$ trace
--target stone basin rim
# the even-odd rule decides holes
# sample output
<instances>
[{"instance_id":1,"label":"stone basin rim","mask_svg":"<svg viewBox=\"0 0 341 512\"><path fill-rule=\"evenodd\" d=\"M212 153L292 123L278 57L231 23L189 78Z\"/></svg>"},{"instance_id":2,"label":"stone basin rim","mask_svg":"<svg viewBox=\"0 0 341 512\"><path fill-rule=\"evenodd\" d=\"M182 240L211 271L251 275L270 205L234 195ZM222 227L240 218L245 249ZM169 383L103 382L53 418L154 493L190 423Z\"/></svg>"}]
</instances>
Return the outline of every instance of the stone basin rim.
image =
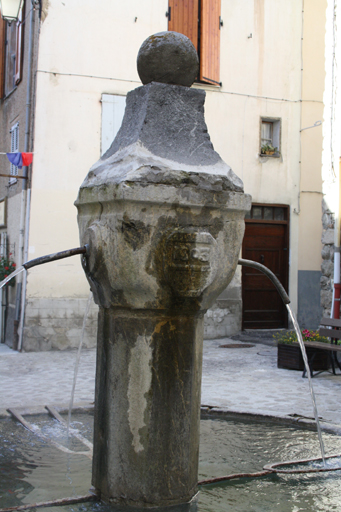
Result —
<instances>
[{"instance_id":1,"label":"stone basin rim","mask_svg":"<svg viewBox=\"0 0 341 512\"><path fill-rule=\"evenodd\" d=\"M201 419L215 419L243 421L253 421L261 423L267 422L279 425L291 425L301 429L316 431L316 426L315 421L301 416L295 417L288 415L274 415L263 413L257 413L245 411L239 411L206 404L201 405ZM28 407L22 406L13 406L22 416L45 416L49 414L44 405L33 405ZM86 403L76 403L72 409L72 414L78 413L81 414L92 414L95 407L93 403ZM334 424L326 422L322 422L321 429L325 432L337 435L341 435L341 424ZM65 402L58 404L53 404L53 407L61 414L68 414L68 406ZM6 409L0 409L0 420L12 418Z\"/></svg>"}]
</instances>

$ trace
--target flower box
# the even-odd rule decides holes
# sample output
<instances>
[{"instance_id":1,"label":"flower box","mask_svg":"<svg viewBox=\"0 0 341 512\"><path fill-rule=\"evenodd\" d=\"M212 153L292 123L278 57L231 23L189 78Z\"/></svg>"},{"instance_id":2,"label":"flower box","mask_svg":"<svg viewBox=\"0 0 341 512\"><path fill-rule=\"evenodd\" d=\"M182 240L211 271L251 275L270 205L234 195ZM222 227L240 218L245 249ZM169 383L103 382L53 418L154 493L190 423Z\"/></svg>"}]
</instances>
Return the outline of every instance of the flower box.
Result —
<instances>
[{"instance_id":1,"label":"flower box","mask_svg":"<svg viewBox=\"0 0 341 512\"><path fill-rule=\"evenodd\" d=\"M304 363L300 348L298 344L286 344L278 343L277 362L277 368L288 369L303 371L304 369ZM321 371L328 370L330 366L330 358L328 352L321 349L306 347L308 359L310 362L315 352L313 363L313 371Z\"/></svg>"}]
</instances>

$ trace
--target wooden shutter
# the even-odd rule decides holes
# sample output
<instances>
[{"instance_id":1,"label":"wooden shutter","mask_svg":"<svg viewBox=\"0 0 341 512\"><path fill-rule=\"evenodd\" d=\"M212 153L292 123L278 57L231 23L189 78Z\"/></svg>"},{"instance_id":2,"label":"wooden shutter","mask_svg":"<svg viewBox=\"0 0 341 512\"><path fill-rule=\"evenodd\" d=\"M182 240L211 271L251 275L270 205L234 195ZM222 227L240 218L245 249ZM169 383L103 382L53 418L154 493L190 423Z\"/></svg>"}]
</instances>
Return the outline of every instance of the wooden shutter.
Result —
<instances>
[{"instance_id":1,"label":"wooden shutter","mask_svg":"<svg viewBox=\"0 0 341 512\"><path fill-rule=\"evenodd\" d=\"M198 51L198 18L199 14L198 7L198 0L169 0L168 23L168 30L178 32L184 34L191 40L197 51Z\"/></svg>"},{"instance_id":2,"label":"wooden shutter","mask_svg":"<svg viewBox=\"0 0 341 512\"><path fill-rule=\"evenodd\" d=\"M0 15L0 98L2 98L4 94L4 90L5 70L5 43L6 37L5 39L6 31L6 23L2 18Z\"/></svg>"},{"instance_id":3,"label":"wooden shutter","mask_svg":"<svg viewBox=\"0 0 341 512\"><path fill-rule=\"evenodd\" d=\"M112 94L102 94L101 104L102 102L102 115L101 138L101 156L109 149L117 134L121 126L124 115L126 103L126 97Z\"/></svg>"},{"instance_id":4,"label":"wooden shutter","mask_svg":"<svg viewBox=\"0 0 341 512\"><path fill-rule=\"evenodd\" d=\"M22 34L23 30L22 23L23 15L23 11L21 8L19 15L18 20L16 24L16 49L15 72L15 85L16 85L21 81L22 75L22 46L23 48L22 39Z\"/></svg>"},{"instance_id":5,"label":"wooden shutter","mask_svg":"<svg viewBox=\"0 0 341 512\"><path fill-rule=\"evenodd\" d=\"M200 43L200 80L214 84L220 84L220 22L221 0L201 0L201 20Z\"/></svg>"}]
</instances>

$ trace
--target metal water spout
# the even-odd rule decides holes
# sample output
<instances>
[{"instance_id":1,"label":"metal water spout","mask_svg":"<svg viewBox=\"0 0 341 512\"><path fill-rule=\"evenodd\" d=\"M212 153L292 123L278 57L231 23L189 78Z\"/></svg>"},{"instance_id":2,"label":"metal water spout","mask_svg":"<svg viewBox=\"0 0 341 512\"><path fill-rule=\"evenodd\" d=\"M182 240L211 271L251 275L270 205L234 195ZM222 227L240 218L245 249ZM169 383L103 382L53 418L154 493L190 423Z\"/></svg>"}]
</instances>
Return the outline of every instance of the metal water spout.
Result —
<instances>
[{"instance_id":1,"label":"metal water spout","mask_svg":"<svg viewBox=\"0 0 341 512\"><path fill-rule=\"evenodd\" d=\"M204 119L205 91L190 88L198 72L198 58L192 42L181 34L166 32L149 37L143 44L138 55L138 69L144 85L128 93L125 114L120 131L108 151L90 170L80 189L76 202L81 244L90 246L84 269L99 308L93 468L92 484L104 501L121 506L165 506L190 502L197 492L200 405L204 314L231 280L237 265L244 229L244 214L250 207L250 196L243 194L243 184L213 149Z\"/></svg>"}]
</instances>

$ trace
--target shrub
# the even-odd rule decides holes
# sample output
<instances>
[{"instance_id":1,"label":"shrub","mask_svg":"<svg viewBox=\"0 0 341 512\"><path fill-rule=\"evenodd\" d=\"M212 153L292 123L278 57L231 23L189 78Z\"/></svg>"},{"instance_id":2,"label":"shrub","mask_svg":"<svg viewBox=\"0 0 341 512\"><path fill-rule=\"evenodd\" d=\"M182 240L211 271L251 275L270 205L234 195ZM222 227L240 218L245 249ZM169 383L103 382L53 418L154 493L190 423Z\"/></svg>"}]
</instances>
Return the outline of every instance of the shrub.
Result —
<instances>
[{"instance_id":1,"label":"shrub","mask_svg":"<svg viewBox=\"0 0 341 512\"><path fill-rule=\"evenodd\" d=\"M8 258L3 256L0 257L0 282L4 280L5 278L16 270L16 265L14 261L10 258L12 254L13 253L10 253ZM15 279L12 279L8 284L8 285L13 286L15 285Z\"/></svg>"},{"instance_id":2,"label":"shrub","mask_svg":"<svg viewBox=\"0 0 341 512\"><path fill-rule=\"evenodd\" d=\"M278 148L273 146L270 144L263 144L261 147L261 154L274 153L278 151Z\"/></svg>"},{"instance_id":3,"label":"shrub","mask_svg":"<svg viewBox=\"0 0 341 512\"><path fill-rule=\"evenodd\" d=\"M281 344L289 344L298 343L297 336L295 331L280 331L273 335L273 336L276 341ZM328 337L322 336L316 331L305 329L301 331L303 341L315 341L327 343L331 343Z\"/></svg>"}]
</instances>

